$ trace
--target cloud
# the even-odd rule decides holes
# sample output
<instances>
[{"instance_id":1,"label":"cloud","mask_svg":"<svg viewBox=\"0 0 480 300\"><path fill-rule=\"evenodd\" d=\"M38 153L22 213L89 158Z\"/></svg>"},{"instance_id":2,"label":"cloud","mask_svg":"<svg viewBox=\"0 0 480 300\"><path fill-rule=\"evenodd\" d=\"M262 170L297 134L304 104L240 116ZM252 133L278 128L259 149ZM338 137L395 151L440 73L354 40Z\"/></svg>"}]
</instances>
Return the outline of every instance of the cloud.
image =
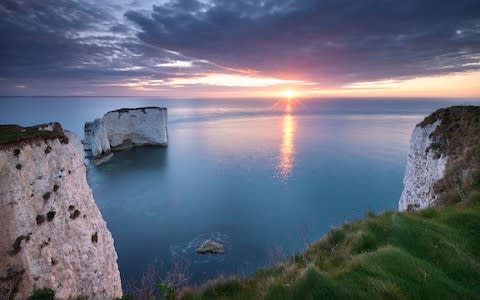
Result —
<instances>
[{"instance_id":1,"label":"cloud","mask_svg":"<svg viewBox=\"0 0 480 300\"><path fill-rule=\"evenodd\" d=\"M359 81L421 76L476 70L480 48L480 2L476 1L357 1L353 0L331 1L306 0L302 1L280 0L250 1L230 1L224 0L208 1L209 5L199 1L172 1L166 5L154 6L149 14L128 10L125 16L140 28L139 38L146 43L236 68L252 68L276 76L306 77L311 80L318 80L335 84Z\"/></svg>"},{"instance_id":2,"label":"cloud","mask_svg":"<svg viewBox=\"0 0 480 300\"><path fill-rule=\"evenodd\" d=\"M106 1L101 3L89 1L45 0L43 1L8 1L0 4L0 73L0 77L13 78L43 78L79 80L97 78L101 80L137 75L141 71L160 78L169 75L171 70L155 67L155 65L171 61L188 61L181 54L159 48L142 42L135 35L137 30L122 17L127 8L115 5ZM121 11L112 11L112 6Z\"/></svg>"},{"instance_id":3,"label":"cloud","mask_svg":"<svg viewBox=\"0 0 480 300\"><path fill-rule=\"evenodd\" d=\"M0 11L0 41L2 45L0 49L0 74L8 76L26 76L30 73L37 77L39 73L48 76L62 70L66 66L81 64L81 59L85 57L91 58L108 53L105 48L94 44L82 45L80 41L72 37L79 32L88 30L93 31L109 21L108 16L99 9L72 1L58 0L60 1L8 1Z\"/></svg>"},{"instance_id":4,"label":"cloud","mask_svg":"<svg viewBox=\"0 0 480 300\"><path fill-rule=\"evenodd\" d=\"M231 87L267 87L291 84L303 84L303 81L295 80L286 80L270 77L259 77L244 75L237 75L217 73L213 74L204 74L196 76L180 77L174 77L163 80L157 80L146 78L134 78L121 83L101 84L100 86L128 87L135 89L150 89L159 88L187 86L193 85L204 86Z\"/></svg>"},{"instance_id":5,"label":"cloud","mask_svg":"<svg viewBox=\"0 0 480 300\"><path fill-rule=\"evenodd\" d=\"M345 0L332 1L322 0L116 0L95 1L91 0L49 0L35 1L5 0L0 2L0 45L0 88L15 93L20 90L16 85L27 85L29 91L43 93L55 88L85 90L117 83L132 82L136 78L164 84L163 88L181 85L211 85L222 76L234 76L239 83L241 77L255 78L263 84L271 79L316 84L315 88L351 86L361 88L356 82L372 82L476 71L480 68L480 2L475 0L452 1L442 0L367 1ZM173 77L187 81L182 84L166 85Z\"/></svg>"},{"instance_id":6,"label":"cloud","mask_svg":"<svg viewBox=\"0 0 480 300\"><path fill-rule=\"evenodd\" d=\"M160 63L155 65L157 67L166 67L183 68L191 68L193 64L193 62L191 61L183 61L177 60L175 61L169 61L164 63Z\"/></svg>"},{"instance_id":7,"label":"cloud","mask_svg":"<svg viewBox=\"0 0 480 300\"><path fill-rule=\"evenodd\" d=\"M297 84L302 83L302 81L296 80L285 80L276 78L266 77L257 77L242 75L220 74L210 74L201 76L186 78L174 78L169 80L166 84L175 86L184 85L207 85L216 86L239 87L264 87L287 84Z\"/></svg>"}]
</instances>

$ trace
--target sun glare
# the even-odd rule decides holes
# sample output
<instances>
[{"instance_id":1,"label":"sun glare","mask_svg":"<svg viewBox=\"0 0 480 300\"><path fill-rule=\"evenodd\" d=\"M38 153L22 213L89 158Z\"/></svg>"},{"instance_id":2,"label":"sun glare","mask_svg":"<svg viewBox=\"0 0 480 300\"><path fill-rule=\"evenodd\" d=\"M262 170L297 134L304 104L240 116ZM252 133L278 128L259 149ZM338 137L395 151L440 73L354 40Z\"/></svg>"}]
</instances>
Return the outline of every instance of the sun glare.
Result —
<instances>
[{"instance_id":1,"label":"sun glare","mask_svg":"<svg viewBox=\"0 0 480 300\"><path fill-rule=\"evenodd\" d=\"M292 89L288 89L282 92L282 96L288 99L294 98L296 95L296 91Z\"/></svg>"}]
</instances>

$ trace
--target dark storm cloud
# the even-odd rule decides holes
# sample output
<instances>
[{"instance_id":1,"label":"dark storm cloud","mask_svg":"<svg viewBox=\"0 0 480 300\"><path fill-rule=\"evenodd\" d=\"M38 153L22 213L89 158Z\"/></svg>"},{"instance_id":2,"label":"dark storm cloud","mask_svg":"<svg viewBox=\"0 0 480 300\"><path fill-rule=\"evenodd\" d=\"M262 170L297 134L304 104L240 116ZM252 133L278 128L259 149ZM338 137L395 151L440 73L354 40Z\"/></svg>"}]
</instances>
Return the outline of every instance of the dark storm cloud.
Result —
<instances>
[{"instance_id":1,"label":"dark storm cloud","mask_svg":"<svg viewBox=\"0 0 480 300\"><path fill-rule=\"evenodd\" d=\"M90 80L95 79L104 80L108 79L112 80L147 75L157 79L171 76L172 69L154 68L155 64L173 59L179 59L178 56L140 41L135 36L131 24L122 23L124 11L116 12L110 10L114 6L106 2L97 2L60 0L31 0L27 1L0 1L0 71L0 78L11 79L35 79L42 78ZM116 18L114 13L120 14L120 20Z\"/></svg>"},{"instance_id":2,"label":"dark storm cloud","mask_svg":"<svg viewBox=\"0 0 480 300\"><path fill-rule=\"evenodd\" d=\"M35 81L52 80L74 86L104 84L137 78L156 80L179 76L190 76L213 72L236 72L230 68L259 70L261 75L306 80L326 85L336 86L351 82L452 73L479 69L480 53L480 0L451 1L439 0L434 1L312 0L178 0L171 1L137 0L0 0L0 89ZM191 67L172 67L174 61L190 61Z\"/></svg>"},{"instance_id":3,"label":"dark storm cloud","mask_svg":"<svg viewBox=\"0 0 480 300\"><path fill-rule=\"evenodd\" d=\"M86 30L95 30L96 26L100 26L109 21L108 16L104 15L101 10L82 4L70 1L7 1L0 4L0 41L2 45L0 49L0 71L3 76L16 75L29 75L22 72L41 73L47 74L59 71L66 65L73 65L80 62L83 57L94 57L101 54L105 49L95 45L82 45L76 39L72 38L75 32Z\"/></svg>"},{"instance_id":4,"label":"dark storm cloud","mask_svg":"<svg viewBox=\"0 0 480 300\"><path fill-rule=\"evenodd\" d=\"M476 0L468 1L359 1L355 0L329 1L310 0L298 1L283 0L241 1L217 0L213 1L179 0L160 6L154 6L152 13L129 11L124 15L141 28L138 38L147 43L234 67L257 69L270 74L300 76L305 73L311 80L328 81L333 83L440 74L478 69L480 50L480 2Z\"/></svg>"}]
</instances>

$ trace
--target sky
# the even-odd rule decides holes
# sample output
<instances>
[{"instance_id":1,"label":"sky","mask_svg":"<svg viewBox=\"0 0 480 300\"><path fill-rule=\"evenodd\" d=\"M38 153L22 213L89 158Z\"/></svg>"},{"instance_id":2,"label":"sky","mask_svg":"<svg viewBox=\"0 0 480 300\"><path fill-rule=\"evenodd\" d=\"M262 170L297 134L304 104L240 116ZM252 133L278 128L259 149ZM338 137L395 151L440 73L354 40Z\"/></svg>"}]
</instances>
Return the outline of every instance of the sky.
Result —
<instances>
[{"instance_id":1,"label":"sky","mask_svg":"<svg viewBox=\"0 0 480 300\"><path fill-rule=\"evenodd\" d=\"M0 0L0 95L162 96L175 98L210 97L275 97L292 94L300 97L342 96L369 97L480 97L480 1L476 0L334 0L105 0L99 1L81 0Z\"/></svg>"}]
</instances>

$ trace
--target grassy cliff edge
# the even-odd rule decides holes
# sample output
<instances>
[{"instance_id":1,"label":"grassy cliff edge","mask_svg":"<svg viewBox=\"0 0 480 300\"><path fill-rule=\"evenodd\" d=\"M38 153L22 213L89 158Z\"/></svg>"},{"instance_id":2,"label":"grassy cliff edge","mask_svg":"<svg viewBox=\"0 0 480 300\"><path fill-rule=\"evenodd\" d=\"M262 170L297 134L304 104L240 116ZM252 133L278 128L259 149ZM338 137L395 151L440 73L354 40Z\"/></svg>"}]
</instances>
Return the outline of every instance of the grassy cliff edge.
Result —
<instances>
[{"instance_id":1,"label":"grassy cliff edge","mask_svg":"<svg viewBox=\"0 0 480 300\"><path fill-rule=\"evenodd\" d=\"M35 142L41 140L48 140L59 139L63 143L68 143L68 138L65 133L62 127L59 123L51 123L49 124L44 124L28 127L24 127L17 125L0 125L0 149L12 147L12 146Z\"/></svg>"},{"instance_id":2,"label":"grassy cliff edge","mask_svg":"<svg viewBox=\"0 0 480 300\"><path fill-rule=\"evenodd\" d=\"M319 241L310 246L305 252L294 256L270 268L260 270L252 277L245 279L232 278L212 281L201 287L188 289L183 292L183 299L469 299L480 299L480 209L480 107L470 106L459 106L437 110L418 125L423 126L441 119L441 124L431 137L434 142L429 150L449 156L445 177L436 184L435 189L441 196L438 207L416 212L387 212L377 215L370 213L362 220L346 224L332 230Z\"/></svg>"}]
</instances>

